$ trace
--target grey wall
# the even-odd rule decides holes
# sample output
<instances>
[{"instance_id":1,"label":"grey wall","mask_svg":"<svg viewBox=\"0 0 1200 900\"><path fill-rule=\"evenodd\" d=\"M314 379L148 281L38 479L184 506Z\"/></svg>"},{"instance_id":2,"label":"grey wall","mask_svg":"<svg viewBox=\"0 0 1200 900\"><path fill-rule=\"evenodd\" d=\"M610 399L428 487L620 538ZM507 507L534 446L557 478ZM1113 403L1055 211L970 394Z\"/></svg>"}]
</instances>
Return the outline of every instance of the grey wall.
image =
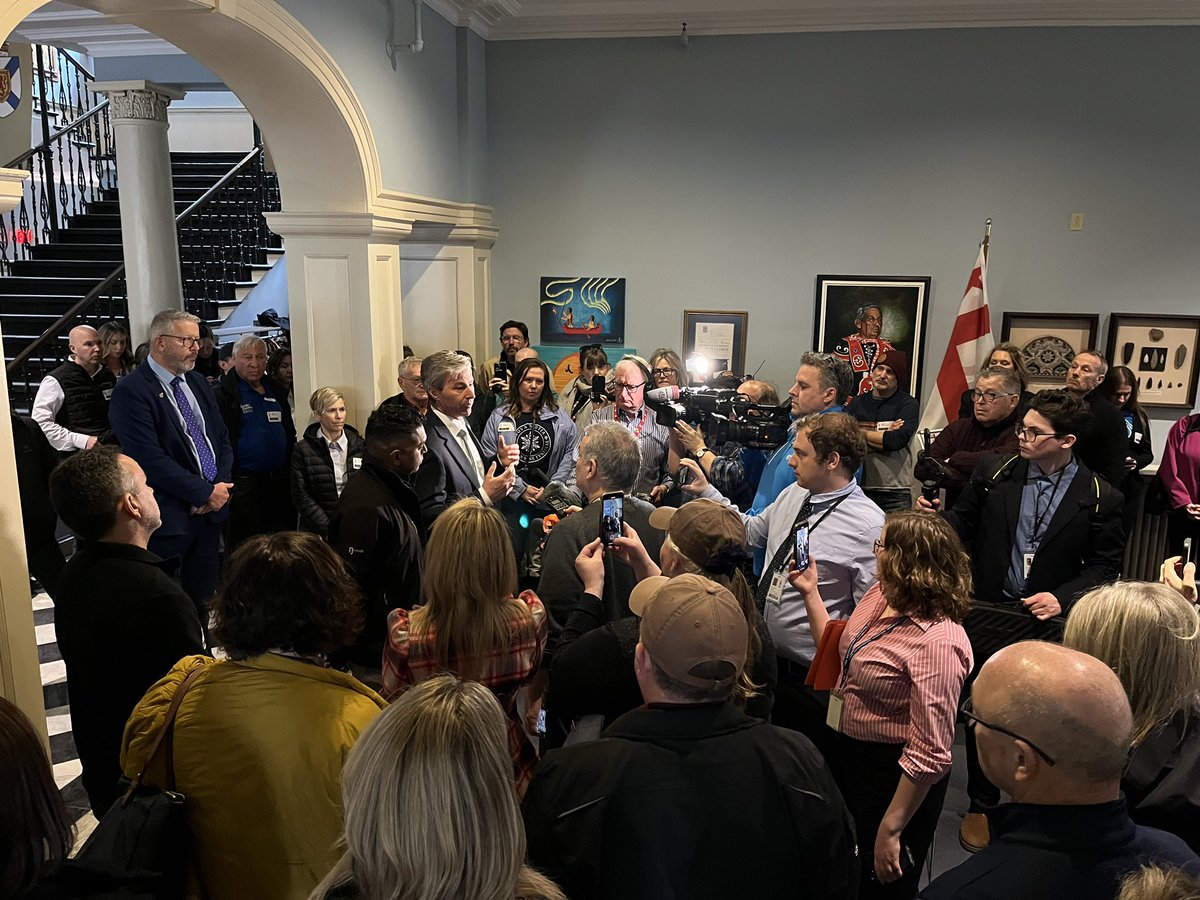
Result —
<instances>
[{"instance_id":1,"label":"grey wall","mask_svg":"<svg viewBox=\"0 0 1200 900\"><path fill-rule=\"evenodd\" d=\"M183 54L166 54L123 57L99 57L94 60L94 71L99 81L147 80L163 84L176 85L188 91L227 91L225 85L215 74L191 57Z\"/></svg>"},{"instance_id":2,"label":"grey wall","mask_svg":"<svg viewBox=\"0 0 1200 900\"><path fill-rule=\"evenodd\" d=\"M347 75L368 117L381 161L385 187L448 200L479 201L483 184L464 183L471 167L460 163L466 155L482 153L483 128L460 136L459 95L459 31L429 7L423 11L423 51L416 55L404 47L397 50L397 71L393 71L385 52L387 16L385 4L371 0L336 3L325 0L281 0L281 4L315 36ZM395 42L405 44L413 39L413 6L404 0L392 0L396 14ZM482 94L482 69L475 74L478 94ZM482 162L474 163L475 178L482 180ZM464 40L464 52L472 52Z\"/></svg>"},{"instance_id":3,"label":"grey wall","mask_svg":"<svg viewBox=\"0 0 1200 900\"><path fill-rule=\"evenodd\" d=\"M934 279L924 389L932 386L987 216L995 219L989 284L995 333L1003 311L1099 311L1103 339L1109 311L1200 313L1197 284L1200 208L1196 171L1200 112L1193 95L1200 76L1200 30L1191 27L908 31L695 38L690 52L668 39L496 42L487 45L488 178L501 238L494 251L493 316L528 320L536 335L538 278L542 275L625 275L628 279L627 342L640 348L681 345L682 308L750 310L748 365L787 385L812 336L814 280L818 273L928 275ZM1084 232L1067 230L1071 212L1086 213ZM1165 423L1154 430L1161 447Z\"/></svg>"}]
</instances>

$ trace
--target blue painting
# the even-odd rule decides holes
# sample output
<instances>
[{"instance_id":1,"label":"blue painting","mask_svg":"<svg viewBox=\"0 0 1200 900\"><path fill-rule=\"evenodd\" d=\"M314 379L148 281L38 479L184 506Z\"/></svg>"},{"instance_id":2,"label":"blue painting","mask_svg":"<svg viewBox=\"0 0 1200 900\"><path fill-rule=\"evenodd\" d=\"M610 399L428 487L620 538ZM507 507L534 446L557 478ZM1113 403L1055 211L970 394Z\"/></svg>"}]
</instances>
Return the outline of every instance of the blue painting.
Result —
<instances>
[{"instance_id":1,"label":"blue painting","mask_svg":"<svg viewBox=\"0 0 1200 900\"><path fill-rule=\"evenodd\" d=\"M541 337L542 344L568 344L578 346L590 343L620 346L624 340L626 279L614 277L542 277L539 294Z\"/></svg>"}]
</instances>

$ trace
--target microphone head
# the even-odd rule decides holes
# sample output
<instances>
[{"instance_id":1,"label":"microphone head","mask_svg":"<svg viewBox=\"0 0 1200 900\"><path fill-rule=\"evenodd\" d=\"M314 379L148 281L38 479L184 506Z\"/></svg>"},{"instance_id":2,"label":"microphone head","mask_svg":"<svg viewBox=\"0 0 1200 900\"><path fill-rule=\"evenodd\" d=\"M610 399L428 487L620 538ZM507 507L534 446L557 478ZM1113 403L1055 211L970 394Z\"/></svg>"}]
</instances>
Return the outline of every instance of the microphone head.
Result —
<instances>
[{"instance_id":1,"label":"microphone head","mask_svg":"<svg viewBox=\"0 0 1200 900\"><path fill-rule=\"evenodd\" d=\"M645 392L645 398L647 402L655 402L662 403L673 402L679 399L681 395L681 389L677 386L669 386L650 390Z\"/></svg>"}]
</instances>

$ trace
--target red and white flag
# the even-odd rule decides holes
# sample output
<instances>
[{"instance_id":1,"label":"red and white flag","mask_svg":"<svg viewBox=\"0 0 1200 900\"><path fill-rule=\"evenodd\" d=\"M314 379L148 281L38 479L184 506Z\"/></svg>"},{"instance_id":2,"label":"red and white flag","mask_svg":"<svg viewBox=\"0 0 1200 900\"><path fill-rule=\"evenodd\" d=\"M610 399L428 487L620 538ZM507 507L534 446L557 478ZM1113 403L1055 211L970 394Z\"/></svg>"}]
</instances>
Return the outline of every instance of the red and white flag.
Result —
<instances>
[{"instance_id":1,"label":"red and white flag","mask_svg":"<svg viewBox=\"0 0 1200 900\"><path fill-rule=\"evenodd\" d=\"M937 377L936 385L925 404L917 435L927 429L938 431L957 419L962 393L973 386L976 376L994 345L989 316L986 282L987 262L985 248L982 243L953 327L946 353Z\"/></svg>"}]
</instances>

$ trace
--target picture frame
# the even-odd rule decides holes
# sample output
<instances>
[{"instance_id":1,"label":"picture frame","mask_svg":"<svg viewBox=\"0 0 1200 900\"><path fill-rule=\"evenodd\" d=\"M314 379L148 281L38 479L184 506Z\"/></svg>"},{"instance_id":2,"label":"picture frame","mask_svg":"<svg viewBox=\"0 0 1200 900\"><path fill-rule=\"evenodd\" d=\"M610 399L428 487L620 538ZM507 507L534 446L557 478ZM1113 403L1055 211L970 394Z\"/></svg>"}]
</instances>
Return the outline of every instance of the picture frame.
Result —
<instances>
[{"instance_id":1,"label":"picture frame","mask_svg":"<svg viewBox=\"0 0 1200 900\"><path fill-rule=\"evenodd\" d=\"M618 346L623 345L625 337L626 281L625 277L605 276L544 276L540 278L539 299L540 339L542 344L561 344L579 346L590 343Z\"/></svg>"},{"instance_id":2,"label":"picture frame","mask_svg":"<svg viewBox=\"0 0 1200 900\"><path fill-rule=\"evenodd\" d=\"M900 384L912 396L920 398L931 281L929 276L868 276L818 275L816 281L816 299L814 317L814 350L831 353L847 361L855 373L854 396L871 391L870 371L879 352L890 347L904 352L908 358L909 371L907 381ZM877 323L869 322L871 306L876 308L882 321ZM867 308L866 318L857 319L858 310Z\"/></svg>"},{"instance_id":3,"label":"picture frame","mask_svg":"<svg viewBox=\"0 0 1200 900\"><path fill-rule=\"evenodd\" d=\"M560 393L579 376L579 348L565 345L539 345L534 347L538 352L539 358L546 362L551 371L552 388L556 394ZM615 366L624 355L637 355L638 348L605 346L603 348L611 367Z\"/></svg>"},{"instance_id":4,"label":"picture frame","mask_svg":"<svg viewBox=\"0 0 1200 900\"><path fill-rule=\"evenodd\" d=\"M1197 392L1197 359L1200 352L1200 316L1152 314L1110 313L1107 340L1107 353L1110 366L1122 365L1131 369L1138 382L1138 402L1142 405L1191 410L1195 404Z\"/></svg>"},{"instance_id":5,"label":"picture frame","mask_svg":"<svg viewBox=\"0 0 1200 900\"><path fill-rule=\"evenodd\" d=\"M745 370L748 322L749 311L701 310L683 310L683 359L685 363L695 354L704 355L710 362L710 373L729 370L739 375L747 374Z\"/></svg>"},{"instance_id":6,"label":"picture frame","mask_svg":"<svg viewBox=\"0 0 1200 900\"><path fill-rule=\"evenodd\" d=\"M1046 388L1063 388L1071 362L1078 352L1098 347L1099 316L1094 314L1005 312L1002 318L1001 341L1014 343L1021 348L1030 374L1027 390L1035 393Z\"/></svg>"}]
</instances>

